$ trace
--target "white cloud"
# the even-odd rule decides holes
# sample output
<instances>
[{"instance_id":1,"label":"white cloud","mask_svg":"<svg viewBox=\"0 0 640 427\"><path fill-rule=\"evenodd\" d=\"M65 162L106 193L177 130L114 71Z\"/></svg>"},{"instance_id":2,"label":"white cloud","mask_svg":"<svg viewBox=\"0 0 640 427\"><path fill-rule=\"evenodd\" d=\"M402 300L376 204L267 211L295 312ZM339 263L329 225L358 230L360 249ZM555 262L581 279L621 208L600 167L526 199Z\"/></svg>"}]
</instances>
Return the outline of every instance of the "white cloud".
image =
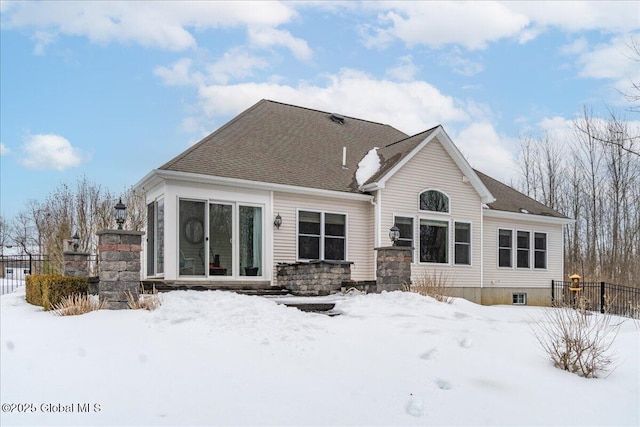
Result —
<instances>
[{"instance_id":1,"label":"white cloud","mask_svg":"<svg viewBox=\"0 0 640 427\"><path fill-rule=\"evenodd\" d=\"M267 27L258 27L256 28L249 28L249 38L252 44L264 48L268 48L274 46L283 46L289 49L295 57L301 60L309 60L313 54L306 41L292 36L288 31Z\"/></svg>"},{"instance_id":2,"label":"white cloud","mask_svg":"<svg viewBox=\"0 0 640 427\"><path fill-rule=\"evenodd\" d=\"M580 54L584 52L588 49L588 40L584 37L580 37L569 44L565 45L560 48L560 53L567 55L576 55Z\"/></svg>"},{"instance_id":3,"label":"white cloud","mask_svg":"<svg viewBox=\"0 0 640 427\"><path fill-rule=\"evenodd\" d=\"M73 147L67 139L61 136L53 134L38 134L34 135L29 135L22 147L24 155L20 162L26 167L34 169L63 171L63 170L80 165L85 160L79 149Z\"/></svg>"},{"instance_id":4,"label":"white cloud","mask_svg":"<svg viewBox=\"0 0 640 427\"><path fill-rule=\"evenodd\" d=\"M375 79L360 71L345 69L335 75L327 76L327 84L323 86L302 83L296 86L292 86L275 83L245 83L230 85L218 85L200 86L199 91L202 107L206 115L235 115L261 99L270 99L366 119L391 125L410 134L419 132L441 123L465 122L471 119L465 108L465 104L443 94L433 86L423 81L401 82Z\"/></svg>"},{"instance_id":5,"label":"white cloud","mask_svg":"<svg viewBox=\"0 0 640 427\"><path fill-rule=\"evenodd\" d=\"M579 74L582 77L602 79L613 79L617 80L638 74L638 66L636 62L630 58L631 54L631 50L628 44L630 40L626 37L617 37L612 39L609 43L597 45L594 48L581 53L578 59L581 70Z\"/></svg>"},{"instance_id":6,"label":"white cloud","mask_svg":"<svg viewBox=\"0 0 640 427\"><path fill-rule=\"evenodd\" d=\"M55 35L45 31L36 31L33 36L32 39L36 41L36 44L34 48L34 54L39 55L43 55L46 47L47 46L55 41L56 37Z\"/></svg>"},{"instance_id":7,"label":"white cloud","mask_svg":"<svg viewBox=\"0 0 640 427\"><path fill-rule=\"evenodd\" d=\"M555 1L540 2L532 1L527 2L519 1L505 3L513 11L526 15L536 26L555 27L565 31L574 32L589 30L599 30L612 33L624 33L640 28L640 22L638 18L640 12L640 7L637 1Z\"/></svg>"},{"instance_id":8,"label":"white cloud","mask_svg":"<svg viewBox=\"0 0 640 427\"><path fill-rule=\"evenodd\" d=\"M290 4L278 2L94 2L57 1L55 2L19 2L3 8L2 24L4 28L24 28L47 32L52 35L59 34L88 37L92 42L105 44L110 42L130 43L170 50L182 50L195 47L196 41L190 29L201 30L213 28L228 28L248 26L273 27L289 22L296 13Z\"/></svg>"},{"instance_id":9,"label":"white cloud","mask_svg":"<svg viewBox=\"0 0 640 427\"><path fill-rule=\"evenodd\" d=\"M492 124L486 121L482 121L473 123L456 134L453 138L454 142L459 148L473 167L489 175L506 183L509 183L511 179L515 177L516 171L516 165L514 153L517 151L517 144L512 140L503 136L499 136Z\"/></svg>"},{"instance_id":10,"label":"white cloud","mask_svg":"<svg viewBox=\"0 0 640 427\"><path fill-rule=\"evenodd\" d=\"M365 44L370 47L382 47L397 38L410 46L421 44L435 48L439 48L449 44L458 44L470 49L484 49L489 42L517 35L530 23L525 15L512 11L505 4L494 2L382 2L373 4L372 7L379 10L378 27L372 27L365 39Z\"/></svg>"},{"instance_id":11,"label":"white cloud","mask_svg":"<svg viewBox=\"0 0 640 427\"><path fill-rule=\"evenodd\" d=\"M170 67L158 66L153 70L154 74L162 79L164 83L169 86L184 86L199 83L202 76L201 74L197 73L192 74L190 70L193 62L190 58L182 58L173 63Z\"/></svg>"},{"instance_id":12,"label":"white cloud","mask_svg":"<svg viewBox=\"0 0 640 427\"><path fill-rule=\"evenodd\" d=\"M407 55L399 58L399 64L396 66L391 68L386 71L386 75L396 80L401 81L409 81L414 80L415 75L419 71L419 67L414 64L413 59L411 55Z\"/></svg>"},{"instance_id":13,"label":"white cloud","mask_svg":"<svg viewBox=\"0 0 640 427\"><path fill-rule=\"evenodd\" d=\"M11 150L5 145L2 143L0 143L0 155L4 156L10 154Z\"/></svg>"},{"instance_id":14,"label":"white cloud","mask_svg":"<svg viewBox=\"0 0 640 427\"><path fill-rule=\"evenodd\" d=\"M584 78L610 80L610 85L616 90L609 92L617 95L617 99L609 100L615 103L624 104L622 94L632 91L631 80L637 82L640 78L638 70L638 58L634 56L630 45L633 37L640 38L640 33L636 32L628 35L613 37L605 43L601 43L592 47L584 38L578 39L572 43L561 48L560 52L575 58L575 66L579 69L578 76Z\"/></svg>"},{"instance_id":15,"label":"white cloud","mask_svg":"<svg viewBox=\"0 0 640 427\"><path fill-rule=\"evenodd\" d=\"M226 84L232 78L239 79L248 77L252 75L254 69L264 69L269 65L265 59L249 54L245 49L239 48L233 48L228 51L217 61L207 66L207 72L210 79L209 81Z\"/></svg>"},{"instance_id":16,"label":"white cloud","mask_svg":"<svg viewBox=\"0 0 640 427\"><path fill-rule=\"evenodd\" d=\"M211 83L217 83L226 84L232 79L240 79L248 77L252 75L255 69L263 69L267 67L268 63L265 59L252 55L244 49L238 47L231 49L223 54L223 56L216 61L205 66L206 73L192 70L193 66L193 60L189 58L182 58L172 64L168 67L162 66L155 67L154 74L162 79L163 83L169 86L183 86L192 85L196 86Z\"/></svg>"},{"instance_id":17,"label":"white cloud","mask_svg":"<svg viewBox=\"0 0 640 427\"><path fill-rule=\"evenodd\" d=\"M557 28L562 31L573 32L594 30L615 34L622 34L637 30L640 26L640 6L635 1L617 2L601 1L507 2L483 1L479 2L462 2L440 1L436 2L385 2L365 3L363 9L378 13L378 22L374 24L362 24L361 31L366 47L385 47L394 40L399 40L410 46L423 45L438 48L448 45L458 45L470 50L486 48L489 43L506 38L515 38L521 43L531 41L550 28Z\"/></svg>"},{"instance_id":18,"label":"white cloud","mask_svg":"<svg viewBox=\"0 0 640 427\"><path fill-rule=\"evenodd\" d=\"M451 51L444 53L440 56L440 64L449 67L456 73L465 76L473 76L483 71L484 67L481 63L475 62L463 56L458 47L454 47Z\"/></svg>"}]
</instances>

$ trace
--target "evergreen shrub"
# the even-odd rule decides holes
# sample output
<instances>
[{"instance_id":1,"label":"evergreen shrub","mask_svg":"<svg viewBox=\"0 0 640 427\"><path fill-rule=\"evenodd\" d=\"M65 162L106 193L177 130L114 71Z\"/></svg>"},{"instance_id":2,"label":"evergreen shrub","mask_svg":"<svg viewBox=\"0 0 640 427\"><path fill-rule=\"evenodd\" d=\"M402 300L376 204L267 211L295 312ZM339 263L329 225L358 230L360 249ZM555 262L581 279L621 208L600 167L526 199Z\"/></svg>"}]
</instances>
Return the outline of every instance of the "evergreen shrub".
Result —
<instances>
[{"instance_id":1,"label":"evergreen shrub","mask_svg":"<svg viewBox=\"0 0 640 427\"><path fill-rule=\"evenodd\" d=\"M65 276L57 274L45 274L43 275L32 275L28 276L26 285L27 301L32 304L37 305L41 305L45 311L51 310L57 305L61 303L64 298L74 294L82 295L86 295L88 291L88 280L84 277Z\"/></svg>"}]
</instances>

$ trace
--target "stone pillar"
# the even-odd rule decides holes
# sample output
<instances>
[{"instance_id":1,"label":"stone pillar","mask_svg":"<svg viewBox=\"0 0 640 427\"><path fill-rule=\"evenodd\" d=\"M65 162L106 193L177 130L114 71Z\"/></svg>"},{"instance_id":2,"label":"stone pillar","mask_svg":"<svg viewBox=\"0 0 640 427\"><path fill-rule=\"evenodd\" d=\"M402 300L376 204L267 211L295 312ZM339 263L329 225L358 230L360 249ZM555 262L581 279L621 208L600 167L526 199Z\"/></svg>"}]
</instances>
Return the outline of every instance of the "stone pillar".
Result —
<instances>
[{"instance_id":1,"label":"stone pillar","mask_svg":"<svg viewBox=\"0 0 640 427\"><path fill-rule=\"evenodd\" d=\"M65 276L88 277L89 275L89 267L88 263L90 254L86 253L71 251L64 251L63 254L63 273Z\"/></svg>"},{"instance_id":2,"label":"stone pillar","mask_svg":"<svg viewBox=\"0 0 640 427\"><path fill-rule=\"evenodd\" d=\"M409 247L391 246L387 247L374 248L377 252L376 280L377 288L377 292L403 290L404 285L410 284L411 280L411 256L413 248Z\"/></svg>"},{"instance_id":3,"label":"stone pillar","mask_svg":"<svg viewBox=\"0 0 640 427\"><path fill-rule=\"evenodd\" d=\"M127 296L129 291L135 300L138 301L141 272L141 266L140 253L142 249L142 238L143 232L122 230L102 230L97 233L99 240L98 246L100 271L99 276L98 294L101 302L106 301L106 309L128 309Z\"/></svg>"}]
</instances>

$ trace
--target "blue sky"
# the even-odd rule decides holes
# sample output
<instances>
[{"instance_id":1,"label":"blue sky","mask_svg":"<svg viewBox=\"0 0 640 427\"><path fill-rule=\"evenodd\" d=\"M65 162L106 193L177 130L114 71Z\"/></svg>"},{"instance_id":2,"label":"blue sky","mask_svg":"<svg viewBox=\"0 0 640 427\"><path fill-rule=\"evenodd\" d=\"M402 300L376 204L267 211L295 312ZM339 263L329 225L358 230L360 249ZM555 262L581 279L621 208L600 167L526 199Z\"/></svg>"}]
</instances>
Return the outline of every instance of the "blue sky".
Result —
<instances>
[{"instance_id":1,"label":"blue sky","mask_svg":"<svg viewBox=\"0 0 640 427\"><path fill-rule=\"evenodd\" d=\"M547 133L560 140L568 135L571 119L587 104L604 113L608 107L624 112L629 106L620 92L629 91L631 78L640 79L639 63L630 58L629 40L640 38L640 2L274 2L1 2L0 7L0 213L9 219L31 199L41 200L61 183L73 184L83 175L117 194L262 98L270 99L385 123L411 134L441 123L473 166L507 182L514 178L519 135Z\"/></svg>"}]
</instances>

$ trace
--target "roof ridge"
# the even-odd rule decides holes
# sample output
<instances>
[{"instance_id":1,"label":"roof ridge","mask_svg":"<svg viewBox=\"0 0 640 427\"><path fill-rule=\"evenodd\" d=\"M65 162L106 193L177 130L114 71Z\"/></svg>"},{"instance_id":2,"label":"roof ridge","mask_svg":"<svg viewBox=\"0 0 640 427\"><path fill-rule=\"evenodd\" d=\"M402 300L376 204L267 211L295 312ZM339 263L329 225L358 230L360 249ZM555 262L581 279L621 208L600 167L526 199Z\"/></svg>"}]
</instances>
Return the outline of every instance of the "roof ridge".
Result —
<instances>
[{"instance_id":1,"label":"roof ridge","mask_svg":"<svg viewBox=\"0 0 640 427\"><path fill-rule=\"evenodd\" d=\"M232 119L220 127L213 131L196 143L158 168L161 169L167 169L180 160L211 139L215 135L222 131L254 109L266 102L271 102L265 99L261 99L261 100L254 104L237 115Z\"/></svg>"},{"instance_id":2,"label":"roof ridge","mask_svg":"<svg viewBox=\"0 0 640 427\"><path fill-rule=\"evenodd\" d=\"M335 112L331 112L313 108L290 104L284 102L267 99L261 100L264 101L282 105L320 113L327 114L335 114ZM346 115L341 113L337 113L346 118L350 119L374 124L388 127L400 132L405 133L388 124L374 121Z\"/></svg>"},{"instance_id":3,"label":"roof ridge","mask_svg":"<svg viewBox=\"0 0 640 427\"><path fill-rule=\"evenodd\" d=\"M431 131L438 127L442 126L440 124L426 130L410 136L408 136L399 140L393 142L383 147L383 148L387 148L402 142L420 135Z\"/></svg>"},{"instance_id":4,"label":"roof ridge","mask_svg":"<svg viewBox=\"0 0 640 427\"><path fill-rule=\"evenodd\" d=\"M556 213L563 217L568 218L566 215L553 208L552 208L545 204L533 198L511 186L506 184L501 181L474 168L472 168L476 174L479 174L495 182L500 185L518 193L533 202L541 206L551 210Z\"/></svg>"}]
</instances>

